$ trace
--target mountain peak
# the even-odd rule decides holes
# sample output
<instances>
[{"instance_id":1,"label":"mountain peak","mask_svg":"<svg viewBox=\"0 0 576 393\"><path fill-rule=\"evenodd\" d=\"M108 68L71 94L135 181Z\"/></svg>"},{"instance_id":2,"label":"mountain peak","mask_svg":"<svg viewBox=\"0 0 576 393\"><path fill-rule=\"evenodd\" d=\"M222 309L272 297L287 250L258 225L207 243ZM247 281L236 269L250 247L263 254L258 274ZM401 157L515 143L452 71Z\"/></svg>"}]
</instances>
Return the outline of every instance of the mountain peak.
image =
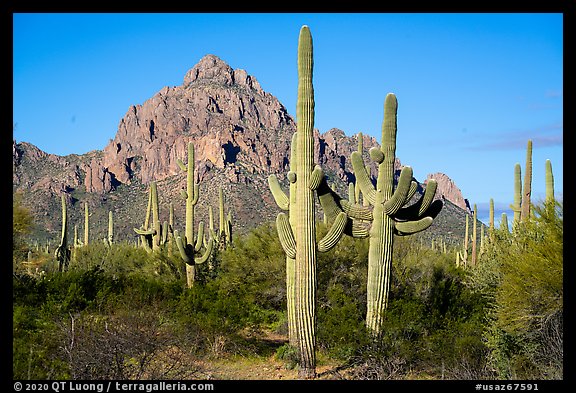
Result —
<instances>
[{"instance_id":1,"label":"mountain peak","mask_svg":"<svg viewBox=\"0 0 576 393\"><path fill-rule=\"evenodd\" d=\"M209 82L229 87L234 85L238 85L254 89L261 92L261 87L255 78L242 69L234 69L224 61L217 56L212 54L207 54L192 68L187 72L184 78L184 87L188 86L193 83Z\"/></svg>"}]
</instances>

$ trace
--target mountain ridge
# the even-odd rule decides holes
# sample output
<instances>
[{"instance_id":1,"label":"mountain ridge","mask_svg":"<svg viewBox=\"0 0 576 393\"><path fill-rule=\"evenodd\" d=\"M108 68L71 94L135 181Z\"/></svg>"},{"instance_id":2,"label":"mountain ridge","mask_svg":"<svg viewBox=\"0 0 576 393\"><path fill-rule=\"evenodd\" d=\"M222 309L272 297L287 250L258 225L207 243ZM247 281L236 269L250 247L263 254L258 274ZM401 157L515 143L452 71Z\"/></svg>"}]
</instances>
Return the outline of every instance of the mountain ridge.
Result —
<instances>
[{"instance_id":1,"label":"mountain ridge","mask_svg":"<svg viewBox=\"0 0 576 393\"><path fill-rule=\"evenodd\" d=\"M267 185L266 176L275 174L284 181L289 168L290 141L297 124L277 98L263 90L255 77L240 69L233 69L216 55L205 56L185 74L182 85L163 88L141 104L130 106L120 121L114 138L102 149L83 154L62 156L46 153L30 143L13 141L13 190L25 193L24 202L39 219L39 224L49 233L56 231L60 220L58 197L63 192L72 206L70 211L76 222L83 224L76 202L87 201L96 211L103 210L102 214L95 214L96 233L103 231L105 220L104 209L114 210L114 203L122 202L120 219L125 221L120 233L134 238L131 228L139 226L146 200L146 185L153 180L157 181L162 200L174 202L175 214L183 217L183 204L177 195L184 187L185 177L177 165L178 158L186 162L186 147L189 140L195 144L196 179L200 182L206 205L217 206L217 193L212 186L217 183L224 188L228 206L233 211L237 228L248 229L262 222L273 220L278 211ZM348 182L355 180L349 159L351 152L357 150L359 134L348 136L340 129L334 128L322 133L315 129L315 162L321 165L340 193L346 196ZM438 195L465 211L467 207L463 195L447 174L432 174L439 179ZM363 134L364 157L372 176L376 174L376 165L369 165L368 149L379 145L375 138ZM205 206L199 208L200 217L207 217ZM394 166L399 171L402 165L398 157ZM431 175L420 184L425 186Z\"/></svg>"}]
</instances>

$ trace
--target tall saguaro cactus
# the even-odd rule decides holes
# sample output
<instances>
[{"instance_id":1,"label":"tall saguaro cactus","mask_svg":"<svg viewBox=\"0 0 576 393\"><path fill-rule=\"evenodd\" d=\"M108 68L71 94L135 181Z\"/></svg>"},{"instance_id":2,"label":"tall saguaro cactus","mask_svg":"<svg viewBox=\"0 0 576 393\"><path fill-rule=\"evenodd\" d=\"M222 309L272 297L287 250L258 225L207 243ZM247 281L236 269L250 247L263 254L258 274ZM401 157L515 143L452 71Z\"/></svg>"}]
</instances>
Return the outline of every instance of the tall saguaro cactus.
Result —
<instances>
[{"instance_id":1,"label":"tall saguaro cactus","mask_svg":"<svg viewBox=\"0 0 576 393\"><path fill-rule=\"evenodd\" d=\"M521 217L521 221L526 221L530 218L531 210L531 193L532 171L532 140L528 140L527 144L526 157L526 162L524 178L523 192L522 196Z\"/></svg>"},{"instance_id":2,"label":"tall saguaro cactus","mask_svg":"<svg viewBox=\"0 0 576 393\"><path fill-rule=\"evenodd\" d=\"M547 159L545 163L545 185L546 199L545 199L547 203L553 202L555 198L554 193L554 179L553 175L552 166L550 159Z\"/></svg>"},{"instance_id":3,"label":"tall saguaro cactus","mask_svg":"<svg viewBox=\"0 0 576 393\"><path fill-rule=\"evenodd\" d=\"M343 212L338 214L326 236L318 242L316 238L315 207L314 193L325 179L324 173L318 165L314 166L314 139L313 135L314 119L314 97L312 80L313 72L313 52L312 37L308 26L303 26L300 31L298 49L298 82L296 152L296 160L291 165L293 170L288 173L288 180L296 185L291 188L290 198L283 193L274 178L272 178L271 191L280 206L290 211L290 220L284 212L279 214L276 221L279 238L287 257L294 259L295 318L299 356L299 377L304 378L314 378L316 374L316 286L316 255L317 251L327 251L336 245L343 233L347 222L347 215ZM291 202L293 195L296 199Z\"/></svg>"},{"instance_id":4,"label":"tall saguaro cactus","mask_svg":"<svg viewBox=\"0 0 576 393\"><path fill-rule=\"evenodd\" d=\"M521 171L521 167L519 163L516 163L514 169L514 197L513 202L510 206L513 212L513 229L519 224L521 220L522 204L522 192Z\"/></svg>"},{"instance_id":5,"label":"tall saguaro cactus","mask_svg":"<svg viewBox=\"0 0 576 393\"><path fill-rule=\"evenodd\" d=\"M174 235L175 241L181 256L186 265L187 284L189 288L193 286L195 280L196 270L196 265L206 262L212 252L213 246L213 240L211 236L208 241L205 252L202 256L196 257L200 250L203 244L203 234L204 224L202 221L199 226L199 234L198 239L194 240L194 210L199 198L199 184L194 182L194 172L195 168L194 147L192 142L188 142L188 161L186 166L179 158L177 162L182 171L186 172L187 176L187 182L186 191L181 192L186 202L185 217L185 235L183 239L179 234L178 231L174 231Z\"/></svg>"},{"instance_id":6,"label":"tall saguaro cactus","mask_svg":"<svg viewBox=\"0 0 576 393\"><path fill-rule=\"evenodd\" d=\"M105 241L108 246L112 246L114 239L114 231L113 212L109 210L108 227L108 235Z\"/></svg>"},{"instance_id":7,"label":"tall saguaro cactus","mask_svg":"<svg viewBox=\"0 0 576 393\"><path fill-rule=\"evenodd\" d=\"M381 148L373 148L369 151L371 159L378 164L378 173L376 187L373 185L365 166L360 152L353 152L351 156L352 165L363 196L373 207L370 219L372 223L369 234L369 246L366 325L374 336L379 336L384 311L388 302L394 235L409 235L427 229L444 204L439 200L433 201L438 183L433 179L429 180L424 194L418 202L403 208L411 199L417 189L417 182L413 180L412 168L407 166L402 169L396 188L394 190L394 169L397 127L397 100L395 95L390 93L386 96L384 106L384 119L382 125ZM354 213L348 212L353 217Z\"/></svg>"},{"instance_id":8,"label":"tall saguaro cactus","mask_svg":"<svg viewBox=\"0 0 576 393\"><path fill-rule=\"evenodd\" d=\"M84 245L86 245L86 247L89 243L89 208L87 200L84 205L85 209L85 214L84 233Z\"/></svg>"},{"instance_id":9,"label":"tall saguaro cactus","mask_svg":"<svg viewBox=\"0 0 576 393\"><path fill-rule=\"evenodd\" d=\"M478 205L474 204L473 219L472 242L472 248L471 263L473 267L475 267L477 263L477 224L478 220L477 219L477 206Z\"/></svg>"},{"instance_id":10,"label":"tall saguaro cactus","mask_svg":"<svg viewBox=\"0 0 576 393\"><path fill-rule=\"evenodd\" d=\"M61 239L59 244L55 251L55 257L58 262L59 266L59 271L61 272L67 269L68 267L71 256L71 251L68 246L67 230L68 228L67 211L66 202L64 194L61 195L62 217L62 222Z\"/></svg>"}]
</instances>

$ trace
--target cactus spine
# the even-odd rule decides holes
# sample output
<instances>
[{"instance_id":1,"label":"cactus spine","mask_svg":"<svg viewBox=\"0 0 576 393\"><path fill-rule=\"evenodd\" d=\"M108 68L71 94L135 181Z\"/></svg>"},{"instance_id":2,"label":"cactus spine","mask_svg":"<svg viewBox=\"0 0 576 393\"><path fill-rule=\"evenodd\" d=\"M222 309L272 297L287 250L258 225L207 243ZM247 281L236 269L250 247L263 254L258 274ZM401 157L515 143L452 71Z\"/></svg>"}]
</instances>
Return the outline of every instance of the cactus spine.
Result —
<instances>
[{"instance_id":1,"label":"cactus spine","mask_svg":"<svg viewBox=\"0 0 576 393\"><path fill-rule=\"evenodd\" d=\"M210 237L207 243L205 253L199 257L194 257L198 253L203 244L202 243L204 224L202 221L199 225L199 236L195 243L194 236L194 210L199 198L199 184L194 182L194 175L195 163L193 142L188 142L188 162L186 166L179 158L177 162L182 171L187 172L187 188L182 194L186 202L185 225L185 234L184 238L179 236L178 231L174 231L174 237L181 256L186 265L187 287L192 287L195 280L195 270L196 265L206 262L212 252L213 246L213 239Z\"/></svg>"},{"instance_id":2,"label":"cactus spine","mask_svg":"<svg viewBox=\"0 0 576 393\"><path fill-rule=\"evenodd\" d=\"M59 244L55 251L55 257L58 262L60 272L67 270L71 256L71 251L68 246L67 231L68 224L67 219L67 211L66 202L64 194L61 195L62 217L62 222L61 239Z\"/></svg>"}]
</instances>

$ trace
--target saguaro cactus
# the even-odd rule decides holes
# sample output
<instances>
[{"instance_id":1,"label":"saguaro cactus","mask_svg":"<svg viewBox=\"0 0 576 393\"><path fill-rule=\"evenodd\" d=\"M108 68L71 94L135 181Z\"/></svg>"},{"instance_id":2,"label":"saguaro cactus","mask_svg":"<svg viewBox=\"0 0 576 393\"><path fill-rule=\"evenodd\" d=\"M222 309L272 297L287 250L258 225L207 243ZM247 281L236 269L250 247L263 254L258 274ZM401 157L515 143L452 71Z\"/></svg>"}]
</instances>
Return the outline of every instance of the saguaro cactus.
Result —
<instances>
[{"instance_id":1,"label":"saguaro cactus","mask_svg":"<svg viewBox=\"0 0 576 393\"><path fill-rule=\"evenodd\" d=\"M86 245L86 247L89 243L89 211L88 202L86 201L84 205L85 209L85 214L84 233L84 245Z\"/></svg>"},{"instance_id":2,"label":"saguaro cactus","mask_svg":"<svg viewBox=\"0 0 576 393\"><path fill-rule=\"evenodd\" d=\"M472 266L476 266L477 262L477 211L477 207L474 203L473 220L472 241L472 249L471 262Z\"/></svg>"},{"instance_id":3,"label":"saguaro cactus","mask_svg":"<svg viewBox=\"0 0 576 393\"><path fill-rule=\"evenodd\" d=\"M526 221L530 218L531 210L531 193L532 171L532 140L528 140L527 144L526 159L526 164L524 178L524 182L522 198L521 215L521 221Z\"/></svg>"},{"instance_id":4,"label":"saguaro cactus","mask_svg":"<svg viewBox=\"0 0 576 393\"><path fill-rule=\"evenodd\" d=\"M508 233L509 231L509 229L507 215L504 211L501 215L501 218L500 229Z\"/></svg>"},{"instance_id":5,"label":"saguaro cactus","mask_svg":"<svg viewBox=\"0 0 576 393\"><path fill-rule=\"evenodd\" d=\"M113 212L109 210L108 227L108 235L106 239L105 238L105 242L108 246L112 246L114 239L114 231Z\"/></svg>"},{"instance_id":6,"label":"saguaro cactus","mask_svg":"<svg viewBox=\"0 0 576 393\"><path fill-rule=\"evenodd\" d=\"M304 378L314 378L316 373L316 358L315 354L316 340L316 252L331 250L342 236L347 220L346 212L339 214L324 238L317 242L316 233L314 193L325 179L322 169L313 163L314 153L314 139L313 135L314 119L314 99L312 79L313 69L313 52L312 37L308 26L303 26L300 31L298 49L298 84L296 150L295 170L288 173L290 184L295 183L295 193L288 197L282 192L274 177L271 181L271 190L280 207L290 209L290 219L294 218L292 226L286 213L280 213L276 221L279 238L287 257L295 260L294 284L297 340L300 362L299 377ZM295 199L292 205L291 199L295 194Z\"/></svg>"},{"instance_id":7,"label":"saguaro cactus","mask_svg":"<svg viewBox=\"0 0 576 393\"><path fill-rule=\"evenodd\" d=\"M457 252L456 265L459 266L461 262L465 268L468 260L468 253L469 231L469 216L470 215L466 214L465 223L465 233L463 243L463 247L461 252Z\"/></svg>"},{"instance_id":8,"label":"saguaro cactus","mask_svg":"<svg viewBox=\"0 0 576 393\"><path fill-rule=\"evenodd\" d=\"M548 203L553 202L555 198L554 193L554 179L553 175L552 166L550 159L547 159L545 163L545 182L546 202Z\"/></svg>"},{"instance_id":9,"label":"saguaro cactus","mask_svg":"<svg viewBox=\"0 0 576 393\"><path fill-rule=\"evenodd\" d=\"M194 210L199 198L199 184L194 182L194 175L195 163L193 142L188 142L188 162L186 166L179 158L177 162L182 171L187 172L187 189L181 193L186 202L185 225L185 235L183 239L175 229L174 234L175 241L181 256L186 265L187 284L189 288L193 286L195 280L196 270L196 265L206 262L212 252L213 246L213 240L211 236L207 243L205 252L202 256L196 257L200 250L203 244L203 238L204 222L199 223L199 235L197 240L194 239Z\"/></svg>"},{"instance_id":10,"label":"saguaro cactus","mask_svg":"<svg viewBox=\"0 0 576 393\"><path fill-rule=\"evenodd\" d=\"M368 268L367 299L367 311L366 322L369 329L375 336L379 335L384 311L387 306L390 284L390 276L394 235L409 235L424 230L430 226L444 204L439 200L433 201L437 185L434 179L429 180L424 194L418 202L403 208L411 199L417 189L417 182L413 181L412 168L408 166L402 168L396 189L394 189L394 169L397 127L397 100L395 95L390 93L386 96L384 106L384 118L382 126L381 148L373 148L369 151L371 159L378 164L378 173L376 187L372 184L360 153L352 152L351 159L357 181L363 196L373 207L370 232ZM350 217L355 216L349 212Z\"/></svg>"},{"instance_id":11,"label":"saguaro cactus","mask_svg":"<svg viewBox=\"0 0 576 393\"><path fill-rule=\"evenodd\" d=\"M494 200L493 198L490 198L489 207L489 228L490 234L494 231L495 227L494 215L495 213Z\"/></svg>"},{"instance_id":12,"label":"saguaro cactus","mask_svg":"<svg viewBox=\"0 0 576 393\"><path fill-rule=\"evenodd\" d=\"M510 206L513 212L513 229L519 224L521 220L522 192L521 171L521 167L519 163L516 163L514 169L514 202Z\"/></svg>"},{"instance_id":13,"label":"saguaro cactus","mask_svg":"<svg viewBox=\"0 0 576 393\"><path fill-rule=\"evenodd\" d=\"M68 267L71 256L71 251L68 246L67 229L68 227L66 202L64 194L61 195L62 217L62 222L61 239L59 244L55 251L55 257L58 262L59 266L59 271L61 272L67 269Z\"/></svg>"},{"instance_id":14,"label":"saguaro cactus","mask_svg":"<svg viewBox=\"0 0 576 393\"><path fill-rule=\"evenodd\" d=\"M142 228L134 228L134 231L141 236L144 248L148 251L158 251L162 244L162 226L159 219L159 207L157 191L157 185L155 181L150 182L149 201L146 216L145 223ZM150 210L152 213L152 227L148 226Z\"/></svg>"}]
</instances>

